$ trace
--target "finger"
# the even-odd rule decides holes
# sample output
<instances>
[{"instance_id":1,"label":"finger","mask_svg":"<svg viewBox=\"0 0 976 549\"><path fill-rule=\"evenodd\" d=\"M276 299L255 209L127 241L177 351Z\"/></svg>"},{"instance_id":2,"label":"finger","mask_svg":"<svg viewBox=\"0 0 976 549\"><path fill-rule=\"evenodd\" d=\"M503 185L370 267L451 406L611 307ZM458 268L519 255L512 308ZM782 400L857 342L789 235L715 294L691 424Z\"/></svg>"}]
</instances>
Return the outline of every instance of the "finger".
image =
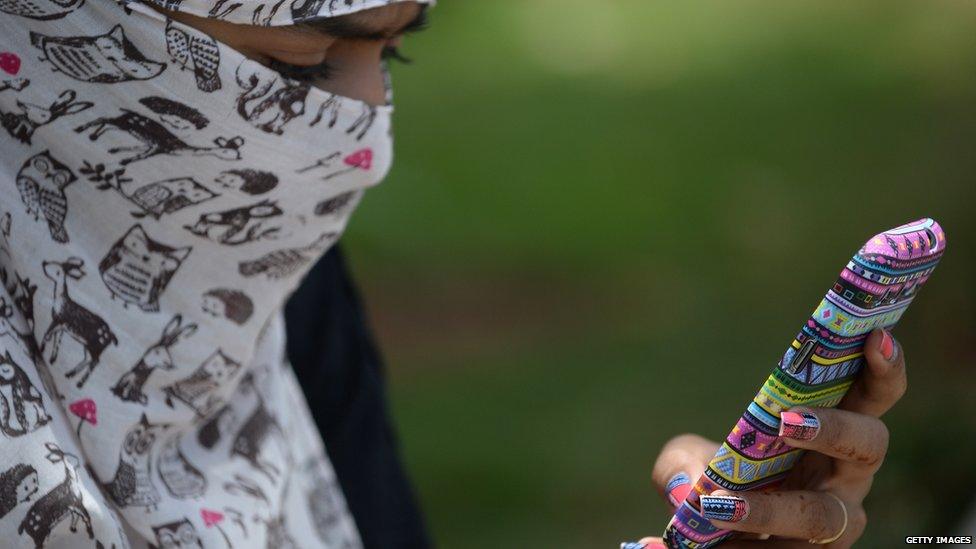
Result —
<instances>
[{"instance_id":1,"label":"finger","mask_svg":"<svg viewBox=\"0 0 976 549\"><path fill-rule=\"evenodd\" d=\"M904 356L901 347L888 330L875 329L865 342L864 351L866 366L843 399L839 407L850 411L879 417L891 408L903 395L907 388L907 380Z\"/></svg>"},{"instance_id":2,"label":"finger","mask_svg":"<svg viewBox=\"0 0 976 549\"><path fill-rule=\"evenodd\" d=\"M857 464L864 467L866 474L873 474L880 467L888 449L889 432L885 424L879 418L843 410L824 408L813 409L797 407L782 413L779 435L786 440L790 446L812 450L843 461Z\"/></svg>"},{"instance_id":3,"label":"finger","mask_svg":"<svg viewBox=\"0 0 976 549\"><path fill-rule=\"evenodd\" d=\"M636 542L622 542L620 546L621 549L667 549L661 538L655 537L646 537Z\"/></svg>"},{"instance_id":4,"label":"finger","mask_svg":"<svg viewBox=\"0 0 976 549\"><path fill-rule=\"evenodd\" d=\"M808 541L779 539L769 540L754 540L734 539L721 543L721 549L812 549L816 547L811 545Z\"/></svg>"},{"instance_id":5,"label":"finger","mask_svg":"<svg viewBox=\"0 0 976 549\"><path fill-rule=\"evenodd\" d=\"M660 494L671 503L672 507L677 507L685 499L692 488L694 483L704 471L706 465L718 449L719 444L692 434L684 434L676 437L667 442L660 452L652 471L652 479Z\"/></svg>"},{"instance_id":6,"label":"finger","mask_svg":"<svg viewBox=\"0 0 976 549\"><path fill-rule=\"evenodd\" d=\"M804 540L832 538L844 527L844 510L833 497L824 492L809 491L755 492L740 492L736 493L720 490L709 496L700 496L702 515L719 528L743 532L766 533L771 535Z\"/></svg>"}]
</instances>

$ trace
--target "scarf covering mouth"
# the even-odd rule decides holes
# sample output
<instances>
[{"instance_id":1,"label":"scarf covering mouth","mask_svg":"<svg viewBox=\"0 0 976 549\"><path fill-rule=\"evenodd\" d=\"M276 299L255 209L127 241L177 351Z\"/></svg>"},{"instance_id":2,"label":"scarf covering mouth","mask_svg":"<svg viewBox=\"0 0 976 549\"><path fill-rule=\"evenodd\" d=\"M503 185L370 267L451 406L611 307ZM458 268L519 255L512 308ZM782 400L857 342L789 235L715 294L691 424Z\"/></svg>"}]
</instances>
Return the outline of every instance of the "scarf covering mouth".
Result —
<instances>
[{"instance_id":1,"label":"scarf covering mouth","mask_svg":"<svg viewBox=\"0 0 976 549\"><path fill-rule=\"evenodd\" d=\"M391 105L373 106L284 77L197 30L171 20L145 4L92 0L0 0L0 201L0 534L4 547L356 548L362 545L321 440L285 355L282 305L320 255L338 239L364 190L380 181L392 163ZM256 2L231 0L218 10L226 21L275 24L378 7L386 1ZM165 4L168 9L209 14L218 4L190 0Z\"/></svg>"}]
</instances>

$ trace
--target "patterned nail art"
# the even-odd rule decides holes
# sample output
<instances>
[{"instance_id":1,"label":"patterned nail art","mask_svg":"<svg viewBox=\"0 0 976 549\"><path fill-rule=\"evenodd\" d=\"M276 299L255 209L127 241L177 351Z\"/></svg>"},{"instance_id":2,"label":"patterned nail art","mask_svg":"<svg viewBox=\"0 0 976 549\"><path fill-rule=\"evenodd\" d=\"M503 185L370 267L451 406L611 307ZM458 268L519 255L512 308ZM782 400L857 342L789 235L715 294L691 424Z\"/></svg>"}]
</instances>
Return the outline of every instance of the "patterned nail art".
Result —
<instances>
[{"instance_id":1,"label":"patterned nail art","mask_svg":"<svg viewBox=\"0 0 976 549\"><path fill-rule=\"evenodd\" d=\"M806 412L799 413L786 411L788 412L782 412L780 417L781 421L779 433L779 436L790 439L797 440L811 440L816 437L820 429L820 422L817 416L812 413Z\"/></svg>"},{"instance_id":2,"label":"patterned nail art","mask_svg":"<svg viewBox=\"0 0 976 549\"><path fill-rule=\"evenodd\" d=\"M622 542L619 549L645 549L645 544L637 542Z\"/></svg>"},{"instance_id":3,"label":"patterned nail art","mask_svg":"<svg viewBox=\"0 0 976 549\"><path fill-rule=\"evenodd\" d=\"M672 506L677 507L686 499L692 488L691 482L689 476L683 472L679 472L670 479L665 487L665 491Z\"/></svg>"},{"instance_id":4,"label":"patterned nail art","mask_svg":"<svg viewBox=\"0 0 976 549\"><path fill-rule=\"evenodd\" d=\"M705 518L729 522L737 522L742 520L748 516L748 504L743 498L736 496L709 496L701 495L700 500L702 514Z\"/></svg>"}]
</instances>

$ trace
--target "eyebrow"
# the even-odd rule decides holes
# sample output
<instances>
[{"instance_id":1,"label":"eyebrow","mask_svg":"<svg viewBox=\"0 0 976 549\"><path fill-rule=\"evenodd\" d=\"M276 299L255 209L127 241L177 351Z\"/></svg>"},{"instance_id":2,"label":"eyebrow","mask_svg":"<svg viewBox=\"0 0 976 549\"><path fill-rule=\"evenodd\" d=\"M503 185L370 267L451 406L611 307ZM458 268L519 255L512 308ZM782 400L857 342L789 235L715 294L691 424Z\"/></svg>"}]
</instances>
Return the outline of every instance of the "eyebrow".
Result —
<instances>
[{"instance_id":1,"label":"eyebrow","mask_svg":"<svg viewBox=\"0 0 976 549\"><path fill-rule=\"evenodd\" d=\"M337 17L320 19L295 25L299 29L327 35L334 38L373 41L386 40L394 36L418 32L428 27L427 5L423 5L415 18L401 27L396 29L372 27L354 18L355 14Z\"/></svg>"}]
</instances>

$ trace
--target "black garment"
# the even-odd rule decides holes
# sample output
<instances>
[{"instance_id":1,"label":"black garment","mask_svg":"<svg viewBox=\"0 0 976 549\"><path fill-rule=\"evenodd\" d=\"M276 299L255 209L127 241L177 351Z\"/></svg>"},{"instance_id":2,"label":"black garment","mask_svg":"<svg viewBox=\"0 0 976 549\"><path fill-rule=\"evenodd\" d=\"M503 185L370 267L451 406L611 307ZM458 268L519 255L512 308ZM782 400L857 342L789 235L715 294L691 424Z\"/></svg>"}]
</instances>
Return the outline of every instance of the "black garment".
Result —
<instances>
[{"instance_id":1,"label":"black garment","mask_svg":"<svg viewBox=\"0 0 976 549\"><path fill-rule=\"evenodd\" d=\"M355 287L348 275L344 258L338 247L333 247L318 263L286 305L287 349L288 355L310 406L365 547L400 548L424 548L430 546L429 538L411 486L400 461L396 437L389 417L382 360L377 350Z\"/></svg>"}]
</instances>

